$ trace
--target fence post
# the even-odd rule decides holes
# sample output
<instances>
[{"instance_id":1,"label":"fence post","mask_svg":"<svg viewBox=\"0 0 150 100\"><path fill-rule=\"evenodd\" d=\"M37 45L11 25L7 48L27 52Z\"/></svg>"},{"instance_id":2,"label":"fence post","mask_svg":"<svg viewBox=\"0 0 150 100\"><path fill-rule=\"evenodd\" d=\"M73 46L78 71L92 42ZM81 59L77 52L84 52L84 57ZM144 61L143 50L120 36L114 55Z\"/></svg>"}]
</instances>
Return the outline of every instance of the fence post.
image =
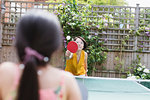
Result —
<instances>
[{"instance_id":1,"label":"fence post","mask_svg":"<svg viewBox=\"0 0 150 100\"><path fill-rule=\"evenodd\" d=\"M135 26L135 34L136 34L137 29L138 31L139 23L139 15L140 11L139 8L139 4L136 4L135 15L134 21L135 20L134 22ZM136 59L137 53L136 54L137 48L137 35L135 35L135 41L134 48L135 53L134 54L134 61Z\"/></svg>"},{"instance_id":2,"label":"fence post","mask_svg":"<svg viewBox=\"0 0 150 100\"><path fill-rule=\"evenodd\" d=\"M1 0L0 3L1 7L0 8L0 49L2 46L2 30L3 32L2 27L2 19L3 15L5 12L4 0Z\"/></svg>"}]
</instances>

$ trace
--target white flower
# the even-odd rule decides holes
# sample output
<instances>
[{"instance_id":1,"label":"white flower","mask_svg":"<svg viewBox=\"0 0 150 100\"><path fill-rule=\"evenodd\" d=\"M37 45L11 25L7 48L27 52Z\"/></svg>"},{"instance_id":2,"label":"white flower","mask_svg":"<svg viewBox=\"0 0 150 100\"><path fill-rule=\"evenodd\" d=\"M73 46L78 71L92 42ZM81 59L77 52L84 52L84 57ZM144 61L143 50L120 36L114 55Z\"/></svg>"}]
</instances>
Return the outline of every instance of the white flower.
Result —
<instances>
[{"instance_id":1,"label":"white flower","mask_svg":"<svg viewBox=\"0 0 150 100\"><path fill-rule=\"evenodd\" d=\"M107 27L108 25L108 23L105 23L104 26Z\"/></svg>"},{"instance_id":2,"label":"white flower","mask_svg":"<svg viewBox=\"0 0 150 100\"><path fill-rule=\"evenodd\" d=\"M143 65L142 68L145 68L145 65Z\"/></svg>"},{"instance_id":3,"label":"white flower","mask_svg":"<svg viewBox=\"0 0 150 100\"><path fill-rule=\"evenodd\" d=\"M88 53L89 53L88 49L87 52Z\"/></svg>"},{"instance_id":4,"label":"white flower","mask_svg":"<svg viewBox=\"0 0 150 100\"><path fill-rule=\"evenodd\" d=\"M139 65L140 66L142 66L141 62Z\"/></svg>"},{"instance_id":5,"label":"white flower","mask_svg":"<svg viewBox=\"0 0 150 100\"><path fill-rule=\"evenodd\" d=\"M115 13L115 15L118 15L118 13Z\"/></svg>"},{"instance_id":6,"label":"white flower","mask_svg":"<svg viewBox=\"0 0 150 100\"><path fill-rule=\"evenodd\" d=\"M109 22L105 19L103 21L105 22Z\"/></svg>"},{"instance_id":7,"label":"white flower","mask_svg":"<svg viewBox=\"0 0 150 100\"><path fill-rule=\"evenodd\" d=\"M144 71L142 72L149 73L149 69L144 69Z\"/></svg>"},{"instance_id":8,"label":"white flower","mask_svg":"<svg viewBox=\"0 0 150 100\"><path fill-rule=\"evenodd\" d=\"M133 74L128 74L129 77L133 76L131 75Z\"/></svg>"},{"instance_id":9,"label":"white flower","mask_svg":"<svg viewBox=\"0 0 150 100\"><path fill-rule=\"evenodd\" d=\"M113 23L113 19L111 19L108 21Z\"/></svg>"},{"instance_id":10,"label":"white flower","mask_svg":"<svg viewBox=\"0 0 150 100\"><path fill-rule=\"evenodd\" d=\"M113 18L112 14L110 14L109 17L112 18Z\"/></svg>"},{"instance_id":11,"label":"white flower","mask_svg":"<svg viewBox=\"0 0 150 100\"><path fill-rule=\"evenodd\" d=\"M124 24L120 24L120 28L123 28Z\"/></svg>"},{"instance_id":12,"label":"white flower","mask_svg":"<svg viewBox=\"0 0 150 100\"><path fill-rule=\"evenodd\" d=\"M128 25L127 23L127 29L131 28L130 27L129 23Z\"/></svg>"},{"instance_id":13,"label":"white flower","mask_svg":"<svg viewBox=\"0 0 150 100\"><path fill-rule=\"evenodd\" d=\"M143 69L140 67L138 67L137 70L140 71Z\"/></svg>"},{"instance_id":14,"label":"white flower","mask_svg":"<svg viewBox=\"0 0 150 100\"><path fill-rule=\"evenodd\" d=\"M102 18L102 16L100 15L97 16Z\"/></svg>"},{"instance_id":15,"label":"white flower","mask_svg":"<svg viewBox=\"0 0 150 100\"><path fill-rule=\"evenodd\" d=\"M131 77L127 77L127 79L134 80L136 80L136 76L129 76Z\"/></svg>"},{"instance_id":16,"label":"white flower","mask_svg":"<svg viewBox=\"0 0 150 100\"><path fill-rule=\"evenodd\" d=\"M88 39L91 39L91 35L90 36L89 34Z\"/></svg>"},{"instance_id":17,"label":"white flower","mask_svg":"<svg viewBox=\"0 0 150 100\"><path fill-rule=\"evenodd\" d=\"M106 31L102 31L103 34L106 34Z\"/></svg>"},{"instance_id":18,"label":"white flower","mask_svg":"<svg viewBox=\"0 0 150 100\"><path fill-rule=\"evenodd\" d=\"M67 36L66 39L69 40L72 38L69 36Z\"/></svg>"},{"instance_id":19,"label":"white flower","mask_svg":"<svg viewBox=\"0 0 150 100\"><path fill-rule=\"evenodd\" d=\"M149 30L149 28L147 27L144 28L147 30Z\"/></svg>"}]
</instances>

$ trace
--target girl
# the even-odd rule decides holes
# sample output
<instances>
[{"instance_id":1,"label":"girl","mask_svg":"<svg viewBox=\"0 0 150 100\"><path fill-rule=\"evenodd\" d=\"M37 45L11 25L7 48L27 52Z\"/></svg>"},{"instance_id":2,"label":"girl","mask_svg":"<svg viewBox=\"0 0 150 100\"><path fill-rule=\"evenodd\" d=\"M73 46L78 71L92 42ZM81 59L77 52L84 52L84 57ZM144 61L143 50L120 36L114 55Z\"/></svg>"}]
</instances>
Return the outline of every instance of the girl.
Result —
<instances>
[{"instance_id":1,"label":"girl","mask_svg":"<svg viewBox=\"0 0 150 100\"><path fill-rule=\"evenodd\" d=\"M16 48L20 63L16 64L11 62L6 62L1 64L0 67L0 100L81 100L81 97L79 89L76 82L74 78L69 75L65 72L61 70L57 69L52 66L48 64L51 59L51 55L57 50L61 47L61 29L60 24L56 16L45 11L35 10L31 10L31 11L21 18L18 24L17 23L16 38Z\"/></svg>"}]
</instances>

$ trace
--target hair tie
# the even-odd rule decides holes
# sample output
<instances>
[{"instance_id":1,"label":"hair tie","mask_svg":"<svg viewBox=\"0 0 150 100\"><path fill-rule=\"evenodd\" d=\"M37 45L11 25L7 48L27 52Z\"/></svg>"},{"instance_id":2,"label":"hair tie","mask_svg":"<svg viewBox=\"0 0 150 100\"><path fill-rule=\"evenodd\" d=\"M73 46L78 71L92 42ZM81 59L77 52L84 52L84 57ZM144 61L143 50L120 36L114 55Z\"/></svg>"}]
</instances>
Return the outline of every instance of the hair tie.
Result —
<instances>
[{"instance_id":1,"label":"hair tie","mask_svg":"<svg viewBox=\"0 0 150 100\"><path fill-rule=\"evenodd\" d=\"M43 56L36 51L29 47L26 47L25 50L25 54L26 52L24 59L24 63L26 63L28 59L32 56L35 56L38 60L42 61L44 58L44 56Z\"/></svg>"}]
</instances>

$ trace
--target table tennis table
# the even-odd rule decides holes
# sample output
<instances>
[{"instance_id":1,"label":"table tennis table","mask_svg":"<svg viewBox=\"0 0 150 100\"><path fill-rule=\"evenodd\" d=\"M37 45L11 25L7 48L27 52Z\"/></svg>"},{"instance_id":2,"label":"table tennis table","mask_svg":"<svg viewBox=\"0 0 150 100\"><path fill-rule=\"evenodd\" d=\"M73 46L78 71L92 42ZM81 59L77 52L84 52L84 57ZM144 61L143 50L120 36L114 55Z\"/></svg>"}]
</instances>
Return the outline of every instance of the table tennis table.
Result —
<instances>
[{"instance_id":1,"label":"table tennis table","mask_svg":"<svg viewBox=\"0 0 150 100\"><path fill-rule=\"evenodd\" d=\"M139 85L140 80L130 80L126 79L112 78L93 77L77 77L79 76L75 77L78 82L83 83L86 88L88 91L88 100L150 100L150 89L140 84Z\"/></svg>"}]
</instances>

